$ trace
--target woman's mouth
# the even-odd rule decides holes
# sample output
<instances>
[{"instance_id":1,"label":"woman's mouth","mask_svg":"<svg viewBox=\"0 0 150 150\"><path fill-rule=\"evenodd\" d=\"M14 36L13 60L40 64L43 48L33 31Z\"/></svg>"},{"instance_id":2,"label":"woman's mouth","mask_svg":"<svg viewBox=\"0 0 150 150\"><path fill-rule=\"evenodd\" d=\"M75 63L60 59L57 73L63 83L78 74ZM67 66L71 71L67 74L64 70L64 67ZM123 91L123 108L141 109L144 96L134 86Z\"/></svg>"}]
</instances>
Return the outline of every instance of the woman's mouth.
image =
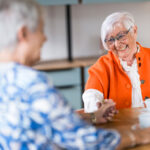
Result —
<instances>
[{"instance_id":1,"label":"woman's mouth","mask_svg":"<svg viewBox=\"0 0 150 150\"><path fill-rule=\"evenodd\" d=\"M124 45L123 47L118 49L118 51L125 51L128 47L128 45Z\"/></svg>"}]
</instances>

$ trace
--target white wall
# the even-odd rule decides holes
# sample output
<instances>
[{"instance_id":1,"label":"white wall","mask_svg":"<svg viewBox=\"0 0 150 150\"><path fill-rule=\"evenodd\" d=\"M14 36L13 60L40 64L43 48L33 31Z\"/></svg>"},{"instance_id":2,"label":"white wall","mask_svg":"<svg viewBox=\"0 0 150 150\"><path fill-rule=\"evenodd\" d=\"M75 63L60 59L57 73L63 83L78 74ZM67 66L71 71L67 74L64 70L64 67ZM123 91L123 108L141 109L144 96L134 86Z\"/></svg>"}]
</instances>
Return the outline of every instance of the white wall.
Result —
<instances>
[{"instance_id":1,"label":"white wall","mask_svg":"<svg viewBox=\"0 0 150 150\"><path fill-rule=\"evenodd\" d=\"M64 6L47 6L45 7L44 8L44 16L45 28L45 32L47 39L47 40L43 47L41 56L42 58L42 60L46 60L57 59L67 58L66 38L66 34L65 17L65 11Z\"/></svg>"},{"instance_id":2,"label":"white wall","mask_svg":"<svg viewBox=\"0 0 150 150\"><path fill-rule=\"evenodd\" d=\"M121 3L103 3L99 4L77 5L73 5L72 8L72 20L73 52L73 56L74 58L79 57L96 56L103 52L102 48L100 45L100 28L103 21L105 17L111 13L118 11L128 11L134 15L138 28L138 40L143 46L150 47L150 2L139 2L129 3L123 2ZM67 58L66 36L65 29L65 8L62 6L47 6L46 8L45 6L46 18L46 31L48 39L47 43L44 45L43 49L42 58L43 60L50 59L62 59Z\"/></svg>"}]
</instances>

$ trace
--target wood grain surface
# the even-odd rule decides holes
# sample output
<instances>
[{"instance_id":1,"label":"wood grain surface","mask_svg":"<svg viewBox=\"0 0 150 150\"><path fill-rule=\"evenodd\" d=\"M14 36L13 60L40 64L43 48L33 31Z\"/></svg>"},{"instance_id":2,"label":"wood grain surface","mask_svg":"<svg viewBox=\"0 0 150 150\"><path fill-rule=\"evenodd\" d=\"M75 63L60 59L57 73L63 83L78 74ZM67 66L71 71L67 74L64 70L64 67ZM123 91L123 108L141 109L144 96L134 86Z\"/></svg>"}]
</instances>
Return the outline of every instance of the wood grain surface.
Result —
<instances>
[{"instance_id":1,"label":"wood grain surface","mask_svg":"<svg viewBox=\"0 0 150 150\"><path fill-rule=\"evenodd\" d=\"M115 116L111 122L104 124L95 126L98 128L117 129L115 130L121 131L119 130L134 129L136 128L137 129L140 127L139 122L138 116L142 113L147 111L145 110L147 109L141 108L132 108L128 109L124 109L118 111L120 112ZM150 150L150 144L146 144L148 145L140 145L133 148L129 148L126 150Z\"/></svg>"}]
</instances>

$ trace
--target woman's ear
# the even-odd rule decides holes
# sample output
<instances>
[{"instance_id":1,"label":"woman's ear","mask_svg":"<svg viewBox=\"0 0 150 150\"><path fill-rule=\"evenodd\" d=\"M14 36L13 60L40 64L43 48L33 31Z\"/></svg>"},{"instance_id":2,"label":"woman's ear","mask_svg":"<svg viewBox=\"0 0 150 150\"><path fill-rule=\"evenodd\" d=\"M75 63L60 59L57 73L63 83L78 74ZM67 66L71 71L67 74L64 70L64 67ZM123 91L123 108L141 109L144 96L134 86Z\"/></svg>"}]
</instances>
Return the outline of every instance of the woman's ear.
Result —
<instances>
[{"instance_id":1,"label":"woman's ear","mask_svg":"<svg viewBox=\"0 0 150 150\"><path fill-rule=\"evenodd\" d=\"M18 40L19 42L27 40L28 32L27 28L28 27L24 26L23 27L22 26L18 32Z\"/></svg>"},{"instance_id":2,"label":"woman's ear","mask_svg":"<svg viewBox=\"0 0 150 150\"><path fill-rule=\"evenodd\" d=\"M137 27L136 24L133 28L134 33L137 34Z\"/></svg>"}]
</instances>

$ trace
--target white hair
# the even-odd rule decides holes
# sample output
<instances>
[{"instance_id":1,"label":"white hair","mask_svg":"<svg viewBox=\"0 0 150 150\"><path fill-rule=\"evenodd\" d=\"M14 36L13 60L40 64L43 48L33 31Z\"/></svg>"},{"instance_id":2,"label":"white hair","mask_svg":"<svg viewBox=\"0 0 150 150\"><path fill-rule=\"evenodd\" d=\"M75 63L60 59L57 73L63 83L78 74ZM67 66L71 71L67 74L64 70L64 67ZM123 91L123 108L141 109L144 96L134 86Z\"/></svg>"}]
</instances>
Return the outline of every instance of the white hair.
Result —
<instances>
[{"instance_id":1,"label":"white hair","mask_svg":"<svg viewBox=\"0 0 150 150\"><path fill-rule=\"evenodd\" d=\"M112 29L113 31L113 27L118 23L122 23L126 29L129 29L130 27L135 25L135 22L133 17L130 13L126 12L116 12L114 13L113 13L106 17L106 18L102 24L101 29L101 38L103 45L106 50L108 50L107 44L105 43L105 39L108 34Z\"/></svg>"},{"instance_id":2,"label":"white hair","mask_svg":"<svg viewBox=\"0 0 150 150\"><path fill-rule=\"evenodd\" d=\"M4 49L5 48L12 48L16 45L18 41L17 34L20 28L24 26L25 26L31 31L35 31L36 28L39 23L39 16L40 14L38 5L32 0L0 0L0 50Z\"/></svg>"}]
</instances>

